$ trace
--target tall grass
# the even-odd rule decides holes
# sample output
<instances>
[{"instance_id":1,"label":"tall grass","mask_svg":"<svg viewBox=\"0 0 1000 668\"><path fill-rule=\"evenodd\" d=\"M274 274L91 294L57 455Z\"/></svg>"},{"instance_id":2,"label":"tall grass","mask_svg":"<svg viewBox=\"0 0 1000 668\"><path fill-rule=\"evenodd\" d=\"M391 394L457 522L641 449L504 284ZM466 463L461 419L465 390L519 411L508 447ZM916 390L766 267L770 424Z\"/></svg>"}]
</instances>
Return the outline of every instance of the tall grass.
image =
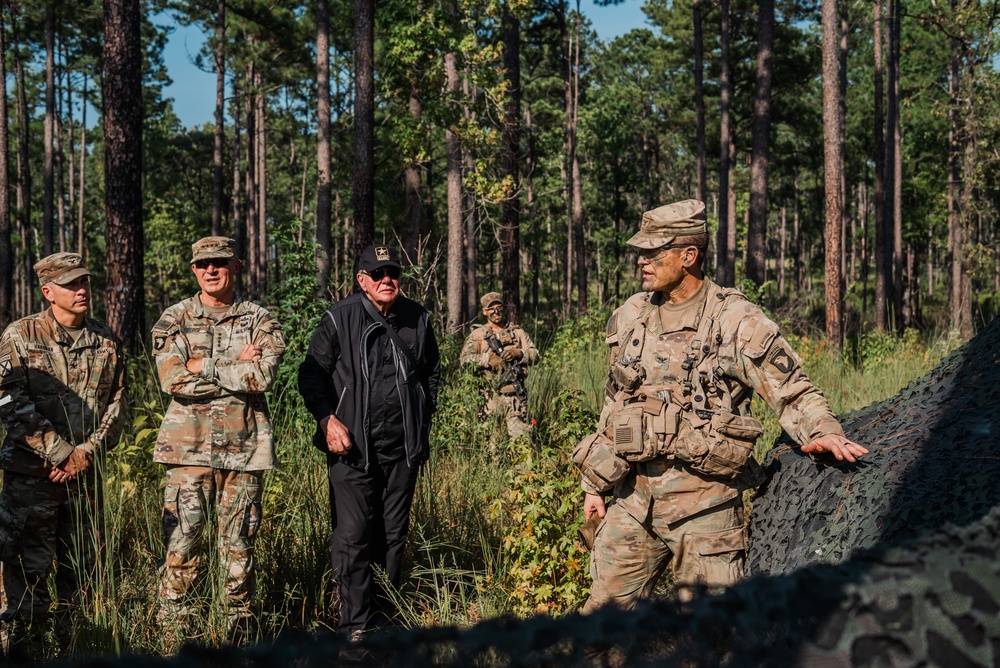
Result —
<instances>
[{"instance_id":1,"label":"tall grass","mask_svg":"<svg viewBox=\"0 0 1000 668\"><path fill-rule=\"evenodd\" d=\"M607 361L602 316L596 316L559 328L548 341L539 364L529 374L530 414L537 423L532 438L511 442L498 419L481 420L481 380L456 366L460 341L443 342L444 369L430 457L418 480L407 554L408 575L399 591L390 592L401 611L396 621L401 625L469 624L504 613L561 612L582 601L587 593L587 559L574 542L583 498L568 456L578 439L592 428L602 400ZM158 565L164 554L160 525L164 468L152 462L152 447L165 406L148 359L140 358L129 365L131 401L128 432L103 463L103 530L96 572L86 575L88 593L71 612L75 624L71 651L76 654L163 653L175 649L178 638L156 624ZM314 425L294 387L294 372L304 344L301 339L289 354L270 399L281 468L265 474L263 519L257 540L258 606L261 636L271 636L289 628L310 630L334 625L329 568L330 524L325 457L310 444ZM848 362L831 356L822 342L802 337L793 340L811 377L823 388L836 413L856 408L888 396L930 368L954 343L945 341L929 345L912 335L861 342ZM189 630L201 642L215 644L225 640L226 620L219 601L220 575L217 561L210 557L194 593L201 612ZM777 422L758 406L769 431L759 446L764 450L778 432ZM206 540L206 556L215 552L214 539ZM59 652L52 641L45 651L51 657Z\"/></svg>"}]
</instances>

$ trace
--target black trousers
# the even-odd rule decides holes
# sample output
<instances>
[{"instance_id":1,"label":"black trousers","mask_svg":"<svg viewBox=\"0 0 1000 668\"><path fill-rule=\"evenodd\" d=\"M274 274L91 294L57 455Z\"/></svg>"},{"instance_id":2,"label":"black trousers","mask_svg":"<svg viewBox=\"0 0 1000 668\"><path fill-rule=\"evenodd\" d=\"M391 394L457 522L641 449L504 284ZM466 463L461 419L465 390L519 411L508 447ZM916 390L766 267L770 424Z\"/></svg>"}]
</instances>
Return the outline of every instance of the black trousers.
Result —
<instances>
[{"instance_id":1,"label":"black trousers","mask_svg":"<svg viewBox=\"0 0 1000 668\"><path fill-rule=\"evenodd\" d=\"M372 460L366 473L341 462L334 463L329 468L331 516L333 529L331 555L332 575L338 598L338 630L347 633L365 628L372 608L373 564L384 569L392 586L399 587L403 554L409 526L409 516L418 470L403 460L384 465Z\"/></svg>"}]
</instances>

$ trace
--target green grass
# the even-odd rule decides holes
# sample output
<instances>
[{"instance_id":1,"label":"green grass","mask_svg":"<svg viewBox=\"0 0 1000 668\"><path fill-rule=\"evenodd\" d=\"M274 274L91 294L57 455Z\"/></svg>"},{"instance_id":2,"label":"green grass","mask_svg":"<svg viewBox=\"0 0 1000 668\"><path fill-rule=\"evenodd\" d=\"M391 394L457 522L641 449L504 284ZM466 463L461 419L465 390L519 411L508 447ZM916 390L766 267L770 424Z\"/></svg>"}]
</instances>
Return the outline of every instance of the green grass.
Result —
<instances>
[{"instance_id":1,"label":"green grass","mask_svg":"<svg viewBox=\"0 0 1000 668\"><path fill-rule=\"evenodd\" d=\"M529 375L530 414L538 422L532 439L511 443L498 420L480 421L479 380L454 366L460 342L444 342L445 368L432 441L432 456L418 479L407 556L408 576L395 596L403 625L469 624L505 613L528 614L539 610L558 615L585 600L589 583L586 556L574 543L583 498L568 456L579 438L592 429L602 400L607 358L601 315L562 327L549 338L540 363ZM176 647L156 622L157 565L163 554L160 521L163 469L152 462L152 446L165 405L146 358L130 363L131 406L127 434L105 463L104 531L97 571L89 579L88 594L74 612L76 654L170 651ZM294 388L295 353L288 353L279 383L270 396L281 468L265 475L263 522L257 539L258 601L261 632L268 637L288 628L314 629L332 626L329 550L330 530L325 459L310 443L314 426ZM911 334L901 338L873 338L856 345L849 362L831 356L821 342L798 336L792 340L810 374L839 414L889 396L932 367L955 343L943 340L930 345ZM218 601L218 565L211 556L195 593L203 610L195 628L200 642L216 644L225 638L225 618ZM762 452L779 431L776 420L758 406L768 432L758 447ZM51 642L46 656L58 653Z\"/></svg>"}]
</instances>

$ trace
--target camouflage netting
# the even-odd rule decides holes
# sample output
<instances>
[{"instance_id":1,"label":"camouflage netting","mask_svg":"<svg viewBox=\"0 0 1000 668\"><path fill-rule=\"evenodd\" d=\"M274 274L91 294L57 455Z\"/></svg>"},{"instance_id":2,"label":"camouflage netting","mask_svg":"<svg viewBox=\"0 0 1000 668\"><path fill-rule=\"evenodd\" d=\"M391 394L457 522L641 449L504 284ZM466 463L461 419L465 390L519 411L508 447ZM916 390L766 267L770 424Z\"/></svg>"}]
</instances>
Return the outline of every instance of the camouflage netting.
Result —
<instances>
[{"instance_id":1,"label":"camouflage netting","mask_svg":"<svg viewBox=\"0 0 1000 668\"><path fill-rule=\"evenodd\" d=\"M953 353L922 379L912 382L894 397L842 418L847 435L872 451L855 465L827 466L804 455L787 442L776 446L765 465L771 481L760 489L754 503L747 572L758 574L785 574L812 563L840 563L855 550L916 537L949 523L967 525L982 518L1000 501L1000 318L974 339Z\"/></svg>"},{"instance_id":2,"label":"camouflage netting","mask_svg":"<svg viewBox=\"0 0 1000 668\"><path fill-rule=\"evenodd\" d=\"M238 651L186 648L170 660L143 658L145 664L197 668L201 666L357 665L362 666L575 666L579 665L668 666L909 665L1000 666L1000 508L990 510L1000 497L998 439L993 423L1000 411L1000 321L995 321L983 334L892 399L847 417L848 432L873 450L865 465L835 468L822 466L782 445L767 468L774 477L755 502L750 565L758 575L718 597L702 596L686 606L670 600L649 603L630 613L607 609L588 616L490 620L471 629L429 628L374 635L355 646L331 636L286 635L274 642ZM133 665L134 659L92 661L89 665Z\"/></svg>"}]
</instances>

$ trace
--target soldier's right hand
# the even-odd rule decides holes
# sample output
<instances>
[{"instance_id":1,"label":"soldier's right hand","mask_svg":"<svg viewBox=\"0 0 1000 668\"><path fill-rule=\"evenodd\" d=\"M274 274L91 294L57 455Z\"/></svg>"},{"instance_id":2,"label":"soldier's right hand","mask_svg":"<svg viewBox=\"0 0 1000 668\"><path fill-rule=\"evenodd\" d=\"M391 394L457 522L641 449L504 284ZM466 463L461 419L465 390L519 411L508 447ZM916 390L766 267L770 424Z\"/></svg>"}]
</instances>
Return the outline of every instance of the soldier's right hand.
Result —
<instances>
[{"instance_id":1,"label":"soldier's right hand","mask_svg":"<svg viewBox=\"0 0 1000 668\"><path fill-rule=\"evenodd\" d=\"M49 472L49 478L52 482L63 483L69 482L87 470L91 466L93 459L92 455L88 452L79 448L74 448L69 457L60 464L52 468Z\"/></svg>"},{"instance_id":2,"label":"soldier's right hand","mask_svg":"<svg viewBox=\"0 0 1000 668\"><path fill-rule=\"evenodd\" d=\"M324 434L328 450L333 454L342 455L346 454L352 447L349 432L340 420L331 415L321 420L320 427Z\"/></svg>"},{"instance_id":3,"label":"soldier's right hand","mask_svg":"<svg viewBox=\"0 0 1000 668\"><path fill-rule=\"evenodd\" d=\"M602 496L587 493L585 494L584 511L584 515L587 520L596 512L599 518L604 518L606 513L606 507Z\"/></svg>"},{"instance_id":4,"label":"soldier's right hand","mask_svg":"<svg viewBox=\"0 0 1000 668\"><path fill-rule=\"evenodd\" d=\"M493 371L498 372L503 370L503 361L499 356L490 351L488 359L488 367Z\"/></svg>"}]
</instances>

